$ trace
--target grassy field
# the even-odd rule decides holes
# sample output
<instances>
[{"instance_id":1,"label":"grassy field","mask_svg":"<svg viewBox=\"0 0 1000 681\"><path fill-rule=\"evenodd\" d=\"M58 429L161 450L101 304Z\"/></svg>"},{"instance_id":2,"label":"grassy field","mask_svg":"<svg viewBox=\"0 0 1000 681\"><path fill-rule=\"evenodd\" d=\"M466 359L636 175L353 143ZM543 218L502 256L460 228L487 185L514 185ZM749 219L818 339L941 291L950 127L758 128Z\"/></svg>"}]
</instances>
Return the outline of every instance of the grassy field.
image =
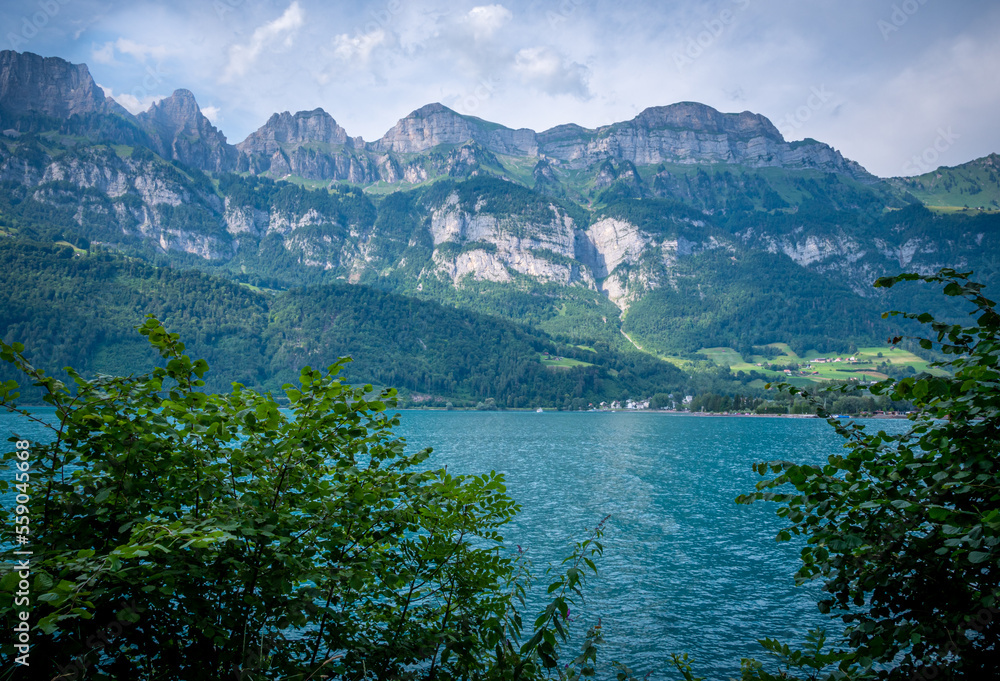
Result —
<instances>
[{"instance_id":1,"label":"grassy field","mask_svg":"<svg viewBox=\"0 0 1000 681\"><path fill-rule=\"evenodd\" d=\"M539 353L539 360L544 366L556 368L570 368L580 366L593 366L593 364L573 359L549 355L545 353Z\"/></svg>"},{"instance_id":2,"label":"grassy field","mask_svg":"<svg viewBox=\"0 0 1000 681\"><path fill-rule=\"evenodd\" d=\"M993 154L955 167L942 167L922 175L911 177L891 178L887 181L900 190L907 191L935 212L961 212L966 208L976 209L981 207L984 211L995 212L1000 210L1000 178L997 173L1000 168L1000 155Z\"/></svg>"},{"instance_id":3,"label":"grassy field","mask_svg":"<svg viewBox=\"0 0 1000 681\"><path fill-rule=\"evenodd\" d=\"M834 354L809 351L803 358L796 354L786 344L778 343L769 346L784 353L779 356L771 358L755 355L752 362L746 362L736 350L727 347L705 348L697 351L720 366L726 366L732 371L755 371L771 378L780 378L798 386L812 383L855 378L864 381L883 380L889 376L877 370L880 364L887 363L895 368L912 367L916 373L927 371L936 375L944 374L940 369L931 368L927 361L903 349L886 346L861 348L854 354ZM793 374L786 374L784 369L767 369L767 365L774 367L789 367ZM680 366L685 360L673 359Z\"/></svg>"},{"instance_id":4,"label":"grassy field","mask_svg":"<svg viewBox=\"0 0 1000 681\"><path fill-rule=\"evenodd\" d=\"M254 292L263 294L268 293L279 293L280 291L276 289L266 288L256 286L246 282L236 282L241 286L250 290Z\"/></svg>"},{"instance_id":5,"label":"grassy field","mask_svg":"<svg viewBox=\"0 0 1000 681\"><path fill-rule=\"evenodd\" d=\"M81 249L66 241L56 241L55 244L58 245L65 246L69 247L73 249L75 254L80 255L86 254L88 252L84 249Z\"/></svg>"},{"instance_id":6,"label":"grassy field","mask_svg":"<svg viewBox=\"0 0 1000 681\"><path fill-rule=\"evenodd\" d=\"M497 157L504 169L511 178L524 184L529 187L534 185L533 170L538 161L534 158L524 158L499 155Z\"/></svg>"},{"instance_id":7,"label":"grassy field","mask_svg":"<svg viewBox=\"0 0 1000 681\"><path fill-rule=\"evenodd\" d=\"M921 358L908 351L899 348L870 347L866 348L860 348L855 356L859 361L870 360L875 364L886 362L894 366L912 366L916 372L926 371L935 375L946 375L946 372L939 369L930 367L928 361ZM882 353L882 357L878 358L878 353Z\"/></svg>"}]
</instances>

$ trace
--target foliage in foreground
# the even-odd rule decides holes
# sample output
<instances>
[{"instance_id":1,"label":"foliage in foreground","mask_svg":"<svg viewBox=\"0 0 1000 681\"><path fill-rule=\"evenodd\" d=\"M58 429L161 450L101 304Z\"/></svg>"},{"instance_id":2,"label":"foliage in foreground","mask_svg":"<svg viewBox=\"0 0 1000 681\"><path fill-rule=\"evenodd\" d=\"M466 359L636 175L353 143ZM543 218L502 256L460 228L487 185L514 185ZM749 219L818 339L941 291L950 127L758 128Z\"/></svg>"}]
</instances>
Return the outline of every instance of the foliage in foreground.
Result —
<instances>
[{"instance_id":1,"label":"foliage in foreground","mask_svg":"<svg viewBox=\"0 0 1000 681\"><path fill-rule=\"evenodd\" d=\"M807 679L990 679L999 677L1000 625L997 598L1000 588L1000 364L1000 314L968 275L945 269L934 276L907 274L880 279L875 286L891 287L900 282L918 280L943 285L946 296L960 296L975 304L976 325L965 327L937 322L928 314L903 316L931 326L937 338L919 341L926 350L936 346L951 360L934 363L950 372L943 378L926 374L875 384L870 392L915 404L909 429L900 436L868 431L863 425L827 418L844 440L847 452L818 467L777 460L755 466L757 473L776 476L757 483L758 492L738 498L742 504L762 500L780 503L778 514L791 524L777 536L786 542L793 535L806 537L796 581L823 579L825 596L818 606L845 623L839 647L827 651L825 637L814 631L805 650L795 650L770 639L761 642L784 670L774 675L758 661L743 660L743 680ZM784 386L791 393L808 397L807 392ZM821 401L813 401L825 417Z\"/></svg>"},{"instance_id":2,"label":"foliage in foreground","mask_svg":"<svg viewBox=\"0 0 1000 681\"><path fill-rule=\"evenodd\" d=\"M20 440L5 458L13 463L28 446L30 469L14 483L0 482L0 494L15 488L29 497L31 565L30 606L13 604L19 578L8 547L6 572L0 579L0 621L11 632L22 610L29 612L31 678L194 679L526 679L591 674L601 628L591 629L583 653L568 665L559 663L559 646L567 640L568 611L601 548L602 523L572 551L548 586L549 602L522 639L521 611L532 576L524 558L503 553L501 528L518 510L499 475L463 476L420 469L430 450L409 453L391 431L399 422L385 411L394 404L395 391L347 386L337 379L343 360L326 370L302 369L299 387L285 386L291 410L280 411L275 400L237 385L226 396L202 393L207 363L185 356L183 343L151 318L140 329L167 364L141 376L84 379L70 369L76 392L28 364L19 345L0 345L0 357L42 388L57 417L50 444ZM0 544L11 548L16 538L10 510L0 510ZM0 385L0 405L34 419L15 405L16 383ZM4 670L14 675L14 656L23 653L4 645Z\"/></svg>"}]
</instances>

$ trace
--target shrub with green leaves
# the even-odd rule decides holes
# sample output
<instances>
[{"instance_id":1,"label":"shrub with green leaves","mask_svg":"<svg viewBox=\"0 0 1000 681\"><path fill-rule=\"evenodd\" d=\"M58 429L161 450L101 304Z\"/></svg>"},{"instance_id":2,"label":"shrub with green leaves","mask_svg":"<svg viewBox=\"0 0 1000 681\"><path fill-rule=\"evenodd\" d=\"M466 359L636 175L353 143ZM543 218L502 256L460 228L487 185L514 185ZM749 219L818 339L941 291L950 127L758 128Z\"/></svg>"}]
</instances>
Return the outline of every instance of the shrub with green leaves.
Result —
<instances>
[{"instance_id":1,"label":"shrub with green leaves","mask_svg":"<svg viewBox=\"0 0 1000 681\"><path fill-rule=\"evenodd\" d=\"M964 298L974 305L975 324L967 327L936 322L931 315L891 312L930 326L935 336L919 340L924 349L937 348L949 359L931 364L948 372L938 377L926 373L872 385L871 393L914 403L910 427L899 436L830 418L829 422L845 440L846 452L819 466L776 461L754 466L762 476L776 475L757 484L758 492L738 498L741 503L763 500L779 503L778 514L790 523L777 537L787 542L794 535L806 538L796 581L824 580L820 609L843 621L845 628L835 650L823 652L825 637L812 633L807 650L794 650L773 640L761 641L785 670L773 675L758 661L744 660L744 679L840 678L929 679L994 679L1000 675L1000 615L997 600L1000 588L1000 318L993 301L982 295L982 286L955 270L945 269L932 276L908 274L880 279L875 286L890 287L907 280L943 284L944 295ZM784 386L789 392L812 398L806 391ZM829 417L818 400L813 400L819 414Z\"/></svg>"},{"instance_id":2,"label":"shrub with green leaves","mask_svg":"<svg viewBox=\"0 0 1000 681\"><path fill-rule=\"evenodd\" d=\"M395 391L345 385L336 378L344 359L324 371L303 368L297 387L285 386L288 406L236 384L229 395L202 393L207 364L184 355L184 345L152 318L139 329L162 355L165 365L140 376L86 379L68 369L75 391L28 364L19 345L0 345L0 358L21 370L57 411L54 426L16 406L16 383L0 386L0 405L52 427L51 443L33 443L31 459L31 677L139 679L534 679L556 668L568 611L600 546L601 527L576 547L550 588L550 601L522 645L520 608L531 577L523 558L503 552L501 528L518 510L497 473L463 477L422 469L430 450L408 453L393 432ZM12 598L19 580L8 549L6 573L0 580L0 621L7 632L20 620ZM589 647L560 676L591 671L599 628L587 639ZM0 510L0 542L9 548L15 540L10 511ZM4 670L15 670L11 645L4 645Z\"/></svg>"}]
</instances>

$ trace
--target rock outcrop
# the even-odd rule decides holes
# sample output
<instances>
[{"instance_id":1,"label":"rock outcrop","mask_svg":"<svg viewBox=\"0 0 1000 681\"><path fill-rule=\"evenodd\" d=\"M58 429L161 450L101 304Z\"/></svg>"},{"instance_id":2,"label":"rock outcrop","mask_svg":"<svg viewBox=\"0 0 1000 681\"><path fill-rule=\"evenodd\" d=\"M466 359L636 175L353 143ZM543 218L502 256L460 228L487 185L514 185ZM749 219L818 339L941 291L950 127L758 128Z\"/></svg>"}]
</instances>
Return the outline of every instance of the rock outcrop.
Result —
<instances>
[{"instance_id":1,"label":"rock outcrop","mask_svg":"<svg viewBox=\"0 0 1000 681\"><path fill-rule=\"evenodd\" d=\"M495 154L532 157L538 155L535 131L527 129L514 130L470 116L464 116L438 103L426 105L403 118L379 140L369 145L374 151L406 154L423 152L443 144L453 145L474 141Z\"/></svg>"},{"instance_id":2,"label":"rock outcrop","mask_svg":"<svg viewBox=\"0 0 1000 681\"><path fill-rule=\"evenodd\" d=\"M239 169L257 174L268 173L275 177L294 175L313 180L347 181L358 183L377 181L380 177L376 163L364 153L364 141L359 137L352 138L323 108L309 111L274 113L266 123L236 146L240 154Z\"/></svg>"},{"instance_id":3,"label":"rock outcrop","mask_svg":"<svg viewBox=\"0 0 1000 681\"><path fill-rule=\"evenodd\" d=\"M457 194L450 194L444 202L432 210L428 226L434 249L431 268L425 270L422 276L443 275L455 285L460 285L465 277L496 282L510 282L519 274L541 282L596 289L596 282L589 266L577 258L577 241L583 232L569 216L564 215L554 206L549 206L550 218L545 223L521 215L502 216L481 212L481 205L470 211L461 207Z\"/></svg>"},{"instance_id":4,"label":"rock outcrop","mask_svg":"<svg viewBox=\"0 0 1000 681\"><path fill-rule=\"evenodd\" d=\"M482 165L482 152L502 158L535 159L546 163L539 167L539 188L556 195L562 191L566 174L584 170L598 173L605 162L636 167L664 164L735 164L753 168L772 167L820 170L843 174L868 183L876 179L827 145L811 140L787 143L767 117L749 112L723 113L702 104L688 102L647 109L631 120L591 129L565 124L540 133L527 129L514 129L456 112L438 103L427 105L404 117L378 141L368 143L351 136L323 109L272 115L268 122L235 147L202 114L191 92L182 89L135 117L106 97L84 66L27 53L0 51L0 113L7 121L34 114L57 119L111 114L135 125L135 130L93 121L65 132L101 137L118 143L149 145L166 158L214 172L236 170L279 177L293 175L313 180L371 183L423 182L437 175L469 175ZM476 156L425 163L412 156L432 154L437 147L471 146L477 147Z\"/></svg>"},{"instance_id":5,"label":"rock outcrop","mask_svg":"<svg viewBox=\"0 0 1000 681\"><path fill-rule=\"evenodd\" d=\"M171 96L153 104L148 111L138 114L138 120L153 133L158 141L157 151L160 155L201 169L216 172L233 170L236 166L237 149L228 143L225 136L202 113L192 93L185 89L178 89Z\"/></svg>"},{"instance_id":6,"label":"rock outcrop","mask_svg":"<svg viewBox=\"0 0 1000 681\"><path fill-rule=\"evenodd\" d=\"M358 138L351 138L343 128L326 112L321 107L310 111L302 111L292 114L288 111L273 114L266 123L236 146L241 152L249 154L261 154L270 155L284 146L310 143L320 143L332 145L363 146L363 142Z\"/></svg>"},{"instance_id":7,"label":"rock outcrop","mask_svg":"<svg viewBox=\"0 0 1000 681\"><path fill-rule=\"evenodd\" d=\"M811 168L846 174L858 179L875 180L861 166L848 160L827 145L810 140L796 143L786 143L776 128L766 117L748 112L728 114L699 103L684 102L668 106L647 108L632 120L590 130L571 125L562 125L537 135L540 153L563 162L568 168L585 168L609 158L641 166L665 163L726 163L757 167Z\"/></svg>"},{"instance_id":8,"label":"rock outcrop","mask_svg":"<svg viewBox=\"0 0 1000 681\"><path fill-rule=\"evenodd\" d=\"M382 152L405 154L423 153L440 145L457 145L471 140L497 155L548 159L566 169L586 169L610 159L639 166L666 163L727 163L756 167L783 167L816 169L845 174L862 181L875 181L859 164L848 160L827 145L810 140L788 144L767 117L749 112L723 113L703 104L685 102L673 105L646 109L632 120L590 130L576 125L562 125L540 133L527 129L516 130L457 113L440 104L430 104L409 114L369 148Z\"/></svg>"},{"instance_id":9,"label":"rock outcrop","mask_svg":"<svg viewBox=\"0 0 1000 681\"><path fill-rule=\"evenodd\" d=\"M103 91L95 82L85 64L72 64L58 57L43 57L29 52L21 53L4 49L0 54L0 113L6 122L23 116L40 115L61 119L65 119L75 115L98 114L113 114L131 117L127 111L113 100L106 97Z\"/></svg>"}]
</instances>

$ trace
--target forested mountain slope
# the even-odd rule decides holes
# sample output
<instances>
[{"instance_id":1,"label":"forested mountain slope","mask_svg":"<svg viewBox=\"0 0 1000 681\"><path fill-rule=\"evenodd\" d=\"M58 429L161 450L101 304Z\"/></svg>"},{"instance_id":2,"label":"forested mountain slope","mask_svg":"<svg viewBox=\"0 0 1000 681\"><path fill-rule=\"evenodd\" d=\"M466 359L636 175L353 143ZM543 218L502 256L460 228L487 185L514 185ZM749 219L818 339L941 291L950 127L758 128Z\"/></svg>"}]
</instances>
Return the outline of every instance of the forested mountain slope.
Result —
<instances>
[{"instance_id":1,"label":"forested mountain slope","mask_svg":"<svg viewBox=\"0 0 1000 681\"><path fill-rule=\"evenodd\" d=\"M276 391L285 383L295 383L301 366L327 366L345 354L354 357L346 373L351 382L397 386L417 404L474 403L490 398L503 407L578 406L631 397L637 400L659 392L678 392L688 387L688 378L674 366L639 352L617 352L603 345L585 351L509 321L360 286L334 283L267 294L203 273L151 266L141 261L108 254L77 256L71 247L0 239L0 336L9 342L23 342L36 366L52 371L69 365L89 375L100 373L126 375L158 358L134 328L146 314L155 314L171 331L180 333L191 355L209 361L208 390L227 390L231 382ZM545 366L543 356L558 356L572 367Z\"/></svg>"}]
</instances>

